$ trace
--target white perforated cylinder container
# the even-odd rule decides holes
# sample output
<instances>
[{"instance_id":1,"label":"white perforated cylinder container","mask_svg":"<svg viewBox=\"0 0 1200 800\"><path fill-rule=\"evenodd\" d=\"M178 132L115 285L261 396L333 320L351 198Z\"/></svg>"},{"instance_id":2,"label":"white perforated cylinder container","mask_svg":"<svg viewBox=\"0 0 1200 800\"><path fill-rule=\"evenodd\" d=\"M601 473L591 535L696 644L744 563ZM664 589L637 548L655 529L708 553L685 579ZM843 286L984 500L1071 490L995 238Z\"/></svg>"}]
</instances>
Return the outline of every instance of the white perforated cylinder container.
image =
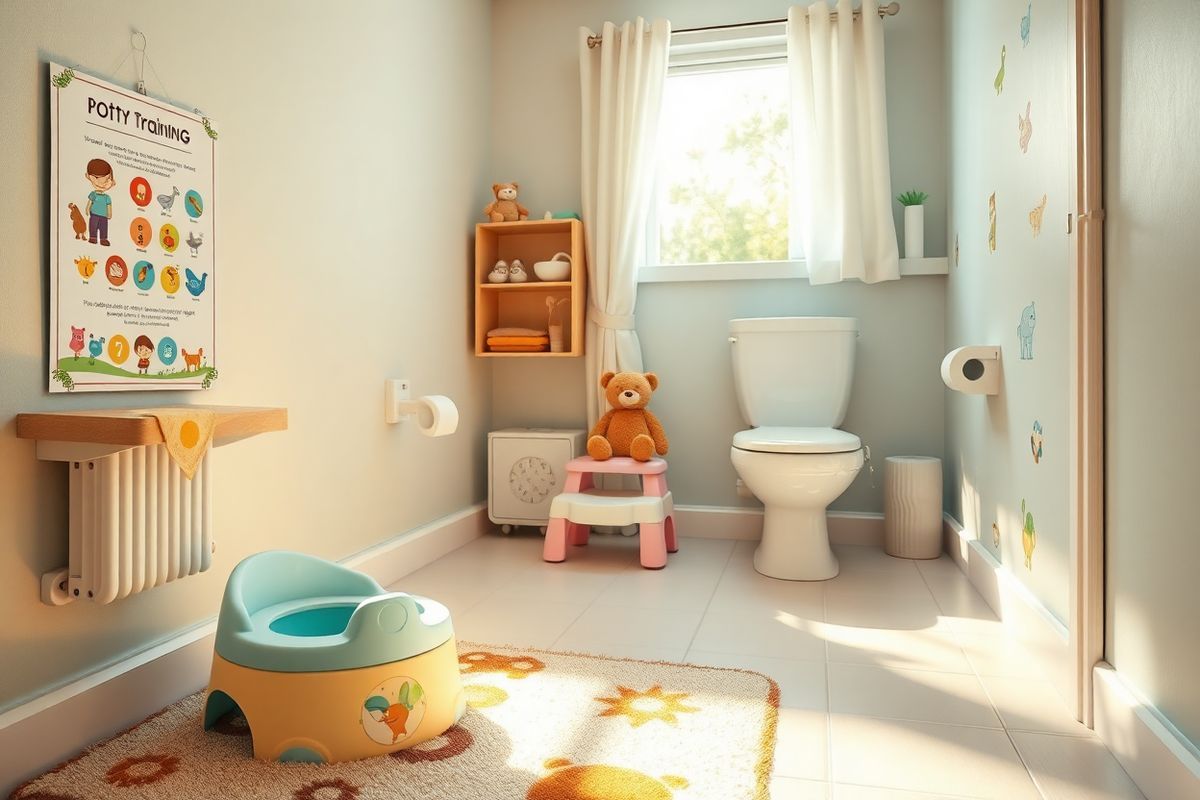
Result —
<instances>
[{"instance_id":1,"label":"white perforated cylinder container","mask_svg":"<svg viewBox=\"0 0 1200 800\"><path fill-rule=\"evenodd\" d=\"M942 466L939 458L916 456L891 456L886 458L884 483L885 549L888 554L897 557L915 559L933 559L940 555L942 548Z\"/></svg>"}]
</instances>

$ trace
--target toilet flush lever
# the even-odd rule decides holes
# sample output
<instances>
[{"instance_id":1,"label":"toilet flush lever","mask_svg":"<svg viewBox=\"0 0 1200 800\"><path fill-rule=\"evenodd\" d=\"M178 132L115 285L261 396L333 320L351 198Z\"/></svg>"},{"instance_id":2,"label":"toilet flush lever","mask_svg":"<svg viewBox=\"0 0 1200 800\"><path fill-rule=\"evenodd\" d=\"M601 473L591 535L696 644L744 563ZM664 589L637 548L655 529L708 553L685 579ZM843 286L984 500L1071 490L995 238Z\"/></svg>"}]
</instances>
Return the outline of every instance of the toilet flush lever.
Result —
<instances>
[{"instance_id":1,"label":"toilet flush lever","mask_svg":"<svg viewBox=\"0 0 1200 800\"><path fill-rule=\"evenodd\" d=\"M874 477L875 472L871 457L870 447L865 444L863 448L864 452L864 460L868 468L869 479L872 490L875 488Z\"/></svg>"}]
</instances>

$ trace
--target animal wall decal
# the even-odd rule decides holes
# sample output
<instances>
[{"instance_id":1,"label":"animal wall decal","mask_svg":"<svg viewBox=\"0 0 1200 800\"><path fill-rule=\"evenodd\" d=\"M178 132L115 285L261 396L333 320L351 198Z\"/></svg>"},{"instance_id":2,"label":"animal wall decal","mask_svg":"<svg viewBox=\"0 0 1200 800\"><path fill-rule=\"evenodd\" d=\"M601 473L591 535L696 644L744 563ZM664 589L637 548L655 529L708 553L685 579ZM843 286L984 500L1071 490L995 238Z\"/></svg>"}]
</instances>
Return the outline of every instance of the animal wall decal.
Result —
<instances>
[{"instance_id":1,"label":"animal wall decal","mask_svg":"<svg viewBox=\"0 0 1200 800\"><path fill-rule=\"evenodd\" d=\"M989 252L993 253L996 252L997 246L996 236L997 230L997 218L996 195L994 191L990 196L988 201L989 211L989 225L988 244Z\"/></svg>"},{"instance_id":2,"label":"animal wall decal","mask_svg":"<svg viewBox=\"0 0 1200 800\"><path fill-rule=\"evenodd\" d=\"M1032 302L1022 310L1020 324L1016 327L1020 345L1020 360L1033 360L1033 336L1036 325L1036 315L1034 302Z\"/></svg>"},{"instance_id":3,"label":"animal wall decal","mask_svg":"<svg viewBox=\"0 0 1200 800\"><path fill-rule=\"evenodd\" d=\"M1029 42L1031 23L1032 2L1030 0L1027 6L1027 10L1020 21L1019 33L1024 47L1028 46Z\"/></svg>"},{"instance_id":4,"label":"animal wall decal","mask_svg":"<svg viewBox=\"0 0 1200 800\"><path fill-rule=\"evenodd\" d=\"M955 267L958 267L960 262L959 235L956 232L954 244L954 263Z\"/></svg>"},{"instance_id":5,"label":"animal wall decal","mask_svg":"<svg viewBox=\"0 0 1200 800\"><path fill-rule=\"evenodd\" d=\"M1033 128L1030 116L1031 112L1031 101L1027 101L1026 111L1023 117L1018 113L1019 145L1023 153L1027 153L1030 140L1032 134Z\"/></svg>"},{"instance_id":6,"label":"animal wall decal","mask_svg":"<svg viewBox=\"0 0 1200 800\"><path fill-rule=\"evenodd\" d=\"M994 547L998 549L1000 546L1000 529L998 523L994 521L992 524L992 533L993 543Z\"/></svg>"},{"instance_id":7,"label":"animal wall decal","mask_svg":"<svg viewBox=\"0 0 1200 800\"><path fill-rule=\"evenodd\" d=\"M68 203L68 207L73 231L77 240L87 240L87 223L84 219L78 207L75 203Z\"/></svg>"},{"instance_id":8,"label":"animal wall decal","mask_svg":"<svg viewBox=\"0 0 1200 800\"><path fill-rule=\"evenodd\" d=\"M1037 541L1037 536L1033 517L1032 513L1026 510L1026 504L1024 499L1022 499L1021 506L1021 515L1023 520L1022 537L1022 544L1025 557L1025 565L1028 569L1032 570L1032 556L1036 547Z\"/></svg>"},{"instance_id":9,"label":"animal wall decal","mask_svg":"<svg viewBox=\"0 0 1200 800\"><path fill-rule=\"evenodd\" d=\"M1029 212L1029 222L1034 238L1038 237L1041 231L1044 213L1048 199L1046 194L1044 193L1039 205Z\"/></svg>"},{"instance_id":10,"label":"animal wall decal","mask_svg":"<svg viewBox=\"0 0 1200 800\"><path fill-rule=\"evenodd\" d=\"M1000 66L994 81L994 86L996 95L1000 95L1003 89L1005 74L1006 46L1002 45L1000 57Z\"/></svg>"},{"instance_id":11,"label":"animal wall decal","mask_svg":"<svg viewBox=\"0 0 1200 800\"><path fill-rule=\"evenodd\" d=\"M1034 420L1032 432L1030 440L1032 455L1035 464L1038 464L1043 456L1044 439L1043 428L1039 420Z\"/></svg>"}]
</instances>

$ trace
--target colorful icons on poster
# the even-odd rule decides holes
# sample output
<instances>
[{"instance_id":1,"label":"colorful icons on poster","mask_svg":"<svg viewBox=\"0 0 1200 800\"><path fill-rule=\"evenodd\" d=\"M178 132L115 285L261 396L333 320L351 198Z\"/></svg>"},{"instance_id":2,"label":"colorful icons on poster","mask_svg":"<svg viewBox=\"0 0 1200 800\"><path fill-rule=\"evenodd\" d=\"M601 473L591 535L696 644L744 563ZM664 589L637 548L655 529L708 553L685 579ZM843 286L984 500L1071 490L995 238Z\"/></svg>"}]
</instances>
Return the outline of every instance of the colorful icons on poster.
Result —
<instances>
[{"instance_id":1,"label":"colorful icons on poster","mask_svg":"<svg viewBox=\"0 0 1200 800\"><path fill-rule=\"evenodd\" d=\"M124 284L128 278L129 272L127 264L121 256L114 254L107 259L105 267L105 274L109 281L114 286L120 286Z\"/></svg>"},{"instance_id":2,"label":"colorful icons on poster","mask_svg":"<svg viewBox=\"0 0 1200 800\"><path fill-rule=\"evenodd\" d=\"M197 277L195 273L189 268L185 268L186 282L185 284L188 291L193 297L198 297L204 292L208 276L207 272L203 273L201 277Z\"/></svg>"},{"instance_id":3,"label":"colorful icons on poster","mask_svg":"<svg viewBox=\"0 0 1200 800\"><path fill-rule=\"evenodd\" d=\"M143 208L148 205L153 197L152 189L148 181L143 177L137 175L130 183L129 189L131 198L139 208Z\"/></svg>"},{"instance_id":4,"label":"colorful icons on poster","mask_svg":"<svg viewBox=\"0 0 1200 800\"><path fill-rule=\"evenodd\" d=\"M88 229L88 224L84 219L77 205L73 202L67 204L71 223L74 235L74 239L87 241L88 237L87 233Z\"/></svg>"},{"instance_id":5,"label":"colorful icons on poster","mask_svg":"<svg viewBox=\"0 0 1200 800\"><path fill-rule=\"evenodd\" d=\"M174 363L178 355L178 349L174 340L169 337L163 337L158 344L158 358L164 365L169 366Z\"/></svg>"},{"instance_id":6,"label":"colorful icons on poster","mask_svg":"<svg viewBox=\"0 0 1200 800\"><path fill-rule=\"evenodd\" d=\"M88 351L89 349L89 364L94 364L97 357L101 356L106 339L102 336L98 340L93 334L89 334Z\"/></svg>"},{"instance_id":7,"label":"colorful icons on poster","mask_svg":"<svg viewBox=\"0 0 1200 800\"><path fill-rule=\"evenodd\" d=\"M143 260L136 262L133 268L133 273L135 285L142 290L148 290L152 288L154 283L154 267L149 261Z\"/></svg>"},{"instance_id":8,"label":"colorful icons on poster","mask_svg":"<svg viewBox=\"0 0 1200 800\"><path fill-rule=\"evenodd\" d=\"M169 294L174 294L180 289L180 276L177 267L173 266L165 266L162 271L162 275L160 281L163 289Z\"/></svg>"},{"instance_id":9,"label":"colorful icons on poster","mask_svg":"<svg viewBox=\"0 0 1200 800\"><path fill-rule=\"evenodd\" d=\"M110 361L114 364L119 365L124 363L129 357L131 350L128 340L122 335L119 334L112 337L108 342L108 353Z\"/></svg>"},{"instance_id":10,"label":"colorful icons on poster","mask_svg":"<svg viewBox=\"0 0 1200 800\"><path fill-rule=\"evenodd\" d=\"M172 223L166 223L159 229L159 242L163 249L168 253L172 253L178 248L180 241L178 229Z\"/></svg>"},{"instance_id":11,"label":"colorful icons on poster","mask_svg":"<svg viewBox=\"0 0 1200 800\"><path fill-rule=\"evenodd\" d=\"M137 248L143 250L147 248L151 241L153 233L153 228L150 222L144 217L136 217L130 224L130 235L131 239Z\"/></svg>"},{"instance_id":12,"label":"colorful icons on poster","mask_svg":"<svg viewBox=\"0 0 1200 800\"><path fill-rule=\"evenodd\" d=\"M197 219L202 216L204 209L204 204L201 196L195 189L189 189L184 196L184 207L188 216L193 219Z\"/></svg>"},{"instance_id":13,"label":"colorful icons on poster","mask_svg":"<svg viewBox=\"0 0 1200 800\"><path fill-rule=\"evenodd\" d=\"M197 257L199 254L199 249L203 242L203 233L198 234L192 230L188 235L186 242L190 250L193 257Z\"/></svg>"},{"instance_id":14,"label":"colorful icons on poster","mask_svg":"<svg viewBox=\"0 0 1200 800\"><path fill-rule=\"evenodd\" d=\"M82 255L74 260L78 272L85 280L91 278L95 271L97 261Z\"/></svg>"}]
</instances>

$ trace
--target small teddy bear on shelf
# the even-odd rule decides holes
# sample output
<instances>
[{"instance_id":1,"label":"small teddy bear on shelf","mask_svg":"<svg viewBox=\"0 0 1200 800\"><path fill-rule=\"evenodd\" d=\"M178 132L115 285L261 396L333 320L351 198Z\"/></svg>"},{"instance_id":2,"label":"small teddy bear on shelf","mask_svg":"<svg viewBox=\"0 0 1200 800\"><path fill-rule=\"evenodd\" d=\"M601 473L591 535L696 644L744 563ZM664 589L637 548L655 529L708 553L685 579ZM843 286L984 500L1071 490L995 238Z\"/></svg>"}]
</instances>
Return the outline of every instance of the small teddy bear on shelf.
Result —
<instances>
[{"instance_id":1,"label":"small teddy bear on shelf","mask_svg":"<svg viewBox=\"0 0 1200 800\"><path fill-rule=\"evenodd\" d=\"M658 377L653 373L624 372L620 373L605 372L599 380L611 409L599 420L590 433L587 445L588 455L601 462L615 456L627 456L639 461L649 461L655 454L664 455L668 453L668 442L664 429L655 415L646 407L654 390L658 388Z\"/></svg>"},{"instance_id":2,"label":"small teddy bear on shelf","mask_svg":"<svg viewBox=\"0 0 1200 800\"><path fill-rule=\"evenodd\" d=\"M517 201L519 185L515 182L493 184L492 189L495 199L484 208L484 215L492 222L527 220L529 213L528 209Z\"/></svg>"}]
</instances>

